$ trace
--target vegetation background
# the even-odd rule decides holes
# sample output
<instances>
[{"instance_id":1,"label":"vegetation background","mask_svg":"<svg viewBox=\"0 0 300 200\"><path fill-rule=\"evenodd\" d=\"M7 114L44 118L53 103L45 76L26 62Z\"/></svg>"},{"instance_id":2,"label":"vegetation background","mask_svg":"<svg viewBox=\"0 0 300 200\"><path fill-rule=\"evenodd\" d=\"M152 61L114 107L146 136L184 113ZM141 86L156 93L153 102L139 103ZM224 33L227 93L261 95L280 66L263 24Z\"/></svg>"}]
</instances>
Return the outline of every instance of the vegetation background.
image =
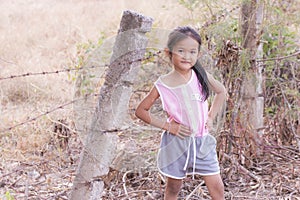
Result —
<instances>
[{"instance_id":1,"label":"vegetation background","mask_svg":"<svg viewBox=\"0 0 300 200\"><path fill-rule=\"evenodd\" d=\"M200 29L203 36L209 36L211 40L203 45L213 45L209 55L214 59L221 58L225 50L224 41L229 41L239 49L240 40L239 25L241 0L226 1L186 0L141 1L135 0L63 0L27 0L17 1L0 1L0 152L0 199L66 199L71 188L84 136L78 134L76 122L73 117L73 106L74 94L78 88L75 83L78 75L76 70L70 72L65 69L77 69L83 66L97 48L117 34L123 10L129 9L154 18L154 28L168 30L180 25L191 25ZM235 161L224 159L224 176L227 199L300 199L299 138L299 87L299 57L300 31L299 0L266 0L266 13L263 38L265 59L272 59L265 62L266 88L266 106L265 110L266 140L269 146L268 156L258 157L244 151L251 142L232 142L233 148L239 145L246 145L232 154L241 153L246 157L237 157ZM141 177L135 174L115 174L107 182L107 199L155 199L161 197L164 184L163 178L153 171ZM145 145L140 147L146 150L159 141L159 134L155 138L144 128L119 135L125 140L124 144L129 144L133 140L143 139ZM209 198L204 185L189 180L184 187L182 198L188 197L192 199ZM154 80L158 73L151 69L162 70L156 63L150 66L146 63L141 77L146 76ZM139 85L133 98L131 106L143 96L142 86L147 89L151 83L139 80ZM229 137L226 133L231 123L226 123L219 141L227 143ZM230 72L230 64L228 69L215 69L214 72L220 75L224 74L224 70ZM133 191L141 191L125 193L118 188L124 189L124 184ZM98 87L87 80L86 86ZM220 147L220 151L227 151L226 147ZM243 131L238 125L236 132ZM22 75L14 79L13 75ZM236 134L230 136L233 141ZM39 75L31 75L35 73L43 73ZM221 76L224 81L226 76ZM142 130L143 134L137 134Z\"/></svg>"}]
</instances>

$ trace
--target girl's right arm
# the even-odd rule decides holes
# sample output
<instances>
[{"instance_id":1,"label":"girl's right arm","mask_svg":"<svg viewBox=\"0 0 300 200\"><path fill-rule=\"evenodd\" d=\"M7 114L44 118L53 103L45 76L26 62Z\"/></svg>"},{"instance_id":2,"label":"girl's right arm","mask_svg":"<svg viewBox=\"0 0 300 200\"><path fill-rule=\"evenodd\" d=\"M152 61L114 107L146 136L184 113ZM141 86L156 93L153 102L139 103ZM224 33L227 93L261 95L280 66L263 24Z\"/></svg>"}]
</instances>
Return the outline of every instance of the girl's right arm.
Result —
<instances>
[{"instance_id":1,"label":"girl's right arm","mask_svg":"<svg viewBox=\"0 0 300 200\"><path fill-rule=\"evenodd\" d=\"M140 103L136 109L135 114L136 116L145 122L151 125L156 127L167 131L183 139L183 138L191 135L191 132L189 128L182 125L178 123L174 120L172 120L169 122L165 119L158 119L158 118L151 115L150 110L150 109L156 100L160 97L159 93L156 88L157 87L153 87L149 93L146 96Z\"/></svg>"},{"instance_id":2,"label":"girl's right arm","mask_svg":"<svg viewBox=\"0 0 300 200\"><path fill-rule=\"evenodd\" d=\"M147 123L158 128L165 129L163 130L168 130L168 124L166 120L159 119L151 115L150 110L150 109L158 98L160 96L156 88L157 87L153 87L143 100L139 103L138 107L136 108L135 115L142 120Z\"/></svg>"}]
</instances>

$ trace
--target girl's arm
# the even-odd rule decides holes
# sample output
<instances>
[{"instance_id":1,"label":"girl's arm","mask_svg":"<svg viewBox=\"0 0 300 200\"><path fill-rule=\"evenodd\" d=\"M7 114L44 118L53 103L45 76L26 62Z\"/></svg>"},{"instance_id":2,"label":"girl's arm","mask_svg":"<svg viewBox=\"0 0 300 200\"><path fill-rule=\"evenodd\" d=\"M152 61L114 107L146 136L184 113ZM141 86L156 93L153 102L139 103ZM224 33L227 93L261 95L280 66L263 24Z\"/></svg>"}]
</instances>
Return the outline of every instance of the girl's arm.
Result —
<instances>
[{"instance_id":1,"label":"girl's arm","mask_svg":"<svg viewBox=\"0 0 300 200\"><path fill-rule=\"evenodd\" d=\"M188 127L186 127L180 124L173 120L172 119L169 123L166 119L159 119L150 114L150 109L154 103L159 97L160 96L156 88L157 87L153 87L143 100L140 103L136 109L135 114L136 116L145 122L153 126L166 130L171 133L181 138L183 138L187 136L190 136L191 132Z\"/></svg>"},{"instance_id":2,"label":"girl's arm","mask_svg":"<svg viewBox=\"0 0 300 200\"><path fill-rule=\"evenodd\" d=\"M208 117L212 120L216 117L219 112L221 112L223 106L225 102L227 94L227 92L223 84L214 78L211 74L207 73L210 88L215 94L212 104L208 113Z\"/></svg>"},{"instance_id":3,"label":"girl's arm","mask_svg":"<svg viewBox=\"0 0 300 200\"><path fill-rule=\"evenodd\" d=\"M159 94L156 88L157 87L153 87L143 100L140 103L136 109L135 114L136 116L145 122L151 125L161 129L168 130L168 125L166 120L159 119L151 115L150 110L150 109L154 103L159 97Z\"/></svg>"}]
</instances>

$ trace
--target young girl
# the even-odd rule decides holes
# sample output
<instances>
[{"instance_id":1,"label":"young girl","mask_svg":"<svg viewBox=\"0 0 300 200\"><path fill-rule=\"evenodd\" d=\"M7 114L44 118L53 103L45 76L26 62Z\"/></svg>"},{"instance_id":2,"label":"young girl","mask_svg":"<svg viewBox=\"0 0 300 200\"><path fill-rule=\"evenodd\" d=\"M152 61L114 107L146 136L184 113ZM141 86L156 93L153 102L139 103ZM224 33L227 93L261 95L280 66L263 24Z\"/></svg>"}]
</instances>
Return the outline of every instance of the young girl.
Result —
<instances>
[{"instance_id":1,"label":"young girl","mask_svg":"<svg viewBox=\"0 0 300 200\"><path fill-rule=\"evenodd\" d=\"M195 30L189 27L178 27L169 34L166 52L171 61L173 66L173 70L167 74L162 76L155 82L154 86L144 99L141 101L136 110L136 116L147 123L165 130L162 136L158 158L158 167L160 172L167 177L167 182L164 199L169 200L177 199L182 184L182 180L189 174L198 174L202 175L206 185L213 200L220 200L224 199L224 186L220 174L220 170L216 150L216 139L209 133L213 120L222 107L226 97L226 91L223 85L201 67L198 61L200 54L201 38ZM154 103L160 96L163 108L168 114L168 119L160 119L152 115L149 110ZM211 89L215 94L211 107L208 110L208 104L206 100L209 96Z\"/></svg>"}]
</instances>

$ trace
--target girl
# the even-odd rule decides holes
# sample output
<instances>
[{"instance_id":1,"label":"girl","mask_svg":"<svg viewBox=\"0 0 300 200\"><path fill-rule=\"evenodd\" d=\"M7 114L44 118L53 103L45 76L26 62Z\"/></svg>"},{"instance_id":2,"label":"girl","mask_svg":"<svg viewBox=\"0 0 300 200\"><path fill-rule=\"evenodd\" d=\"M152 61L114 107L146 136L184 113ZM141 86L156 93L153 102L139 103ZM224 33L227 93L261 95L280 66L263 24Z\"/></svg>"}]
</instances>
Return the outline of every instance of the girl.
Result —
<instances>
[{"instance_id":1,"label":"girl","mask_svg":"<svg viewBox=\"0 0 300 200\"><path fill-rule=\"evenodd\" d=\"M198 174L202 175L206 185L213 200L220 200L224 199L224 187L221 178L219 165L216 150L216 139L209 133L213 120L222 107L226 97L226 91L223 85L203 69L198 61L200 55L201 39L200 35L193 29L189 27L178 27L169 34L168 42L165 51L171 61L173 66L173 70L167 74L162 76L155 82L154 86L144 99L141 101L136 110L136 116L147 123L165 130L162 136L158 158L158 167L160 172L167 177L167 182L164 199L169 200L177 199L182 183L183 178L189 174ZM161 99L163 108L168 114L168 119L160 119L152 115L149 110L159 96ZM209 110L207 100L211 90L216 94Z\"/></svg>"}]
</instances>

